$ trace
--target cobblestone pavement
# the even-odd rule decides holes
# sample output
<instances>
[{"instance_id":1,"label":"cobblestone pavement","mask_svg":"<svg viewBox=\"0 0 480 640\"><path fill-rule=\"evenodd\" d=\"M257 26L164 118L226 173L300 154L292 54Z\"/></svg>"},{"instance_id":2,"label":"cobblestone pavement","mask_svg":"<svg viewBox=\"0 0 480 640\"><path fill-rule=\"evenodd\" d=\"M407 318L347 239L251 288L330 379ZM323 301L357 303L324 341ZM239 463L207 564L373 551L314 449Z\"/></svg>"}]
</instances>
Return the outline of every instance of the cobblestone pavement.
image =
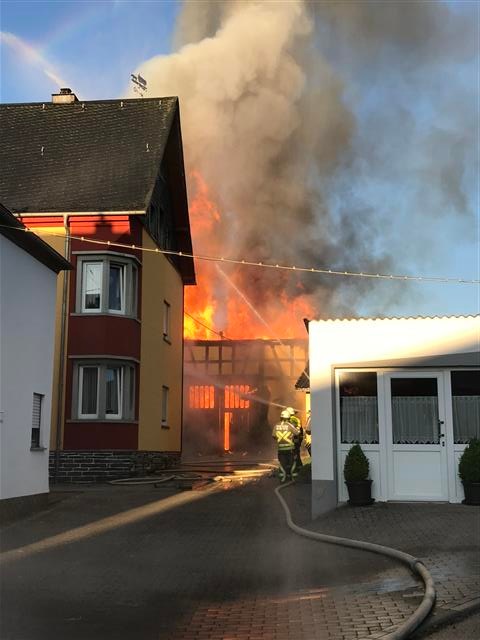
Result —
<instances>
[{"instance_id":1,"label":"cobblestone pavement","mask_svg":"<svg viewBox=\"0 0 480 640\"><path fill-rule=\"evenodd\" d=\"M310 503L310 488L306 485L290 488L289 502L295 518L307 528L324 533L354 538L389 546L406 552L422 560L429 570L435 582L437 597L435 608L428 624L432 626L450 613L459 613L480 606L480 508L457 504L435 503L378 503L367 507L353 508L345 505L313 522L308 522L308 510ZM420 603L424 588L413 585L413 578L404 580L393 571L387 579L377 583L364 583L363 588L376 592L382 601L402 599Z\"/></svg>"},{"instance_id":2,"label":"cobblestone pavement","mask_svg":"<svg viewBox=\"0 0 480 640\"><path fill-rule=\"evenodd\" d=\"M379 555L319 543L297 536L286 527L283 512L272 490L278 482L268 477L237 488L183 492L148 487L98 487L61 495L61 500L48 511L10 525L2 530L1 603L0 637L4 640L121 640L134 637L139 640L345 640L379 638L402 622L419 604L423 590L405 567ZM478 556L473 563L478 535L478 510L454 505L376 505L363 509L341 508L330 516L309 523L309 485L297 485L286 490L296 520L315 530L371 540L400 548L424 558L442 589L440 603L445 607L463 605L478 587Z\"/></svg>"}]
</instances>

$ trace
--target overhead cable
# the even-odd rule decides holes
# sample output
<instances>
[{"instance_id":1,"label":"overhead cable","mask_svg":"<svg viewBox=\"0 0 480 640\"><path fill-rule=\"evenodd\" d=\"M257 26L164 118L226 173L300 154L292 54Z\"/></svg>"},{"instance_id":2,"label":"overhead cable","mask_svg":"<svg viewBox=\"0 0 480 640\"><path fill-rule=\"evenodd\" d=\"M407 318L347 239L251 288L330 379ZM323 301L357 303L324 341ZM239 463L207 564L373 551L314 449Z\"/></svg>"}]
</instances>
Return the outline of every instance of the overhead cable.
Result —
<instances>
[{"instance_id":1,"label":"overhead cable","mask_svg":"<svg viewBox=\"0 0 480 640\"><path fill-rule=\"evenodd\" d=\"M93 244L126 249L132 249L142 252L148 252L179 257L183 257L200 260L270 269L278 269L286 271L294 271L302 273L312 273L324 275L366 278L381 280L409 281L451 284L469 284L480 285L480 279L474 279L436 276L417 276L405 274L386 274L334 269L325 269L284 264L223 257L224 256L211 256L157 248L153 249L132 244L128 244L109 241L103 241L79 236L67 235L60 233L50 232L42 229L41 235L50 235ZM7 227L11 230L35 233L33 229L0 225L0 227Z\"/></svg>"}]
</instances>

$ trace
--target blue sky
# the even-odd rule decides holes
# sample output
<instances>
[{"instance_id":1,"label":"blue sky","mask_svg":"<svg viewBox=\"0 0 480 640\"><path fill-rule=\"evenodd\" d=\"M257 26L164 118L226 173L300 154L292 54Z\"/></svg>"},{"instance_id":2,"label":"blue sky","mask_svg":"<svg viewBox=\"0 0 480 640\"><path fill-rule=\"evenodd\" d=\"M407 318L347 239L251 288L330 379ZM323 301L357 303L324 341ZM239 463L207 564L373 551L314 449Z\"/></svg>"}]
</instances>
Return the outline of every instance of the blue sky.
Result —
<instances>
[{"instance_id":1,"label":"blue sky","mask_svg":"<svg viewBox=\"0 0 480 640\"><path fill-rule=\"evenodd\" d=\"M58 88L52 77L65 81L82 99L108 99L125 95L131 72L151 56L171 53L173 27L180 8L179 2L74 1L70 2L18 1L3 0L0 5L0 21L2 34L0 102L30 102L47 100ZM355 176L357 188L365 205L376 209L379 219L397 234L395 263L397 272L403 273L471 278L480 278L479 223L480 186L477 171L479 166L480 140L478 87L480 83L478 59L452 71L465 86L471 86L477 120L471 133L474 141L471 163L465 170L468 216L449 215L448 210L436 218L435 209L443 204L422 201L422 194L412 192L419 187L405 175L405 161L414 166L421 161L403 134L409 128L399 129L399 164L389 168L389 175L385 179L381 141L372 142L372 156L366 166L378 168L378 174L362 175L362 163L358 161L349 174L337 176L338 192L329 195L332 206L345 206L348 197L339 204L346 179ZM428 145L427 124L434 115L438 102L449 99L442 84L442 74L447 66L444 60L444 70L431 80L431 94L414 95L392 79L379 82L372 68L370 84L351 83L350 101L355 107L361 141L362 131L370 131L379 106L383 104L386 119L394 96L398 115L411 119L412 140ZM391 305L392 313L410 315L436 315L480 313L480 294L478 285L433 285L419 284L412 287L411 296ZM430 206L433 212L421 217L412 207ZM456 127L453 122L446 125L454 136ZM369 313L368 306L358 312ZM392 182L392 176L398 176L398 182ZM460 3L453 4L460 11ZM418 170L428 170L421 165Z\"/></svg>"}]
</instances>

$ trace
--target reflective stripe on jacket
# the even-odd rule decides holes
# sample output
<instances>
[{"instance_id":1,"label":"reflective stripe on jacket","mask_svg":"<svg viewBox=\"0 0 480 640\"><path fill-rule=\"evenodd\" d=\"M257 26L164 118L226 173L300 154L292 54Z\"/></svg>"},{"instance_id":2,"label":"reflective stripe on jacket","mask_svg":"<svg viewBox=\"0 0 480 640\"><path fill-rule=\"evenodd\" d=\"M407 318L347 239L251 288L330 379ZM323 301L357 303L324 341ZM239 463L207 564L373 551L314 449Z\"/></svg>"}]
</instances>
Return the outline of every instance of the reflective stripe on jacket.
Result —
<instances>
[{"instance_id":1,"label":"reflective stripe on jacket","mask_svg":"<svg viewBox=\"0 0 480 640\"><path fill-rule=\"evenodd\" d=\"M277 442L278 449L285 450L294 449L295 445L294 438L299 435L299 430L290 422L286 420L282 420L282 421L274 426L272 434Z\"/></svg>"}]
</instances>

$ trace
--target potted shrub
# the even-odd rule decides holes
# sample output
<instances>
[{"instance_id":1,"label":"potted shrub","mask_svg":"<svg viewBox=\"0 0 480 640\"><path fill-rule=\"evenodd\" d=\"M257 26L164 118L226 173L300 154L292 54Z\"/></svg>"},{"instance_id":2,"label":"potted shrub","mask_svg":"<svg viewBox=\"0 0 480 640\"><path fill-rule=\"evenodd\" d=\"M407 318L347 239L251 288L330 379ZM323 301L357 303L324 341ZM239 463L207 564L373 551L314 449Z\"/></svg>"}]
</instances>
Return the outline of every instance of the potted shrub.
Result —
<instances>
[{"instance_id":1,"label":"potted shrub","mask_svg":"<svg viewBox=\"0 0 480 640\"><path fill-rule=\"evenodd\" d=\"M373 500L371 496L371 485L372 481L369 477L369 462L362 449L359 444L353 444L347 454L344 465L344 478L347 486L349 497L349 504L355 506L360 506L372 504Z\"/></svg>"},{"instance_id":2,"label":"potted shrub","mask_svg":"<svg viewBox=\"0 0 480 640\"><path fill-rule=\"evenodd\" d=\"M464 503L472 505L480 505L480 440L476 439L471 439L461 456L459 463L459 474L464 488L465 498Z\"/></svg>"}]
</instances>

